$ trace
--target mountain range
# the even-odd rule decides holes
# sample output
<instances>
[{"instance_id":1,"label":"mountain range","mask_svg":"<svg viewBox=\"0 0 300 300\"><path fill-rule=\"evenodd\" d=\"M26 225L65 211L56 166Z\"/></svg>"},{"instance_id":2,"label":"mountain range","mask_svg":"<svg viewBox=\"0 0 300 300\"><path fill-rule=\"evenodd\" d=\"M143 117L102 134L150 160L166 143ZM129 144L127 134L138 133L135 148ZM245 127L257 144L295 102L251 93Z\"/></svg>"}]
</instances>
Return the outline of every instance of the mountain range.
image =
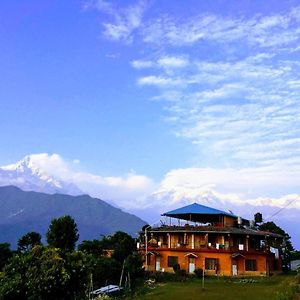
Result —
<instances>
[{"instance_id":1,"label":"mountain range","mask_svg":"<svg viewBox=\"0 0 300 300\"><path fill-rule=\"evenodd\" d=\"M43 194L41 203L36 203L41 212L30 215L31 196L24 196L29 203L21 205L22 201L14 203L15 193L11 192L11 206L4 215L0 213L0 242L6 240L14 244L22 231L22 227L27 229L35 227L44 234L52 218L65 214L75 214L81 231L81 240L113 232L113 230L122 230L134 234L141 228L140 224L146 224L141 219L135 220L137 225L132 227L122 224L118 227L116 223L124 217L113 214L113 220L105 218L105 222L100 224L99 216L103 218L99 207L95 214L89 215L89 209L97 203L106 203L96 198L108 200L111 205L123 208L146 220L151 224L158 222L159 215L164 212L195 202L220 209L226 211L230 209L236 214L251 219L254 213L259 212L263 213L264 219L274 221L290 233L296 247L299 248L300 223L299 219L300 205L298 194L291 194L274 199L267 197L260 197L251 199L243 199L238 196L240 186L234 185L238 189L236 194L231 194L219 192L213 187L201 184L197 179L202 174L196 173L192 176L180 173L178 178L171 173L157 186L152 189L138 190L138 186L135 181L127 181L120 178L106 178L88 173L79 173L70 169L68 161L64 161L58 154L49 155L44 153L28 155L17 163L6 166L0 168L0 186L7 186L12 185L24 190ZM127 185L127 189L117 189L120 183ZM83 215L88 215L92 220L93 225L85 219ZM67 199L62 201L64 208L59 202L61 197ZM18 220L22 217L26 217L26 222ZM141 177L135 178L140 183ZM8 209L10 203L5 202ZM91 197L82 194L88 194L94 197ZM107 229L107 223L111 225ZM247 186L244 181L243 187Z\"/></svg>"},{"instance_id":2,"label":"mountain range","mask_svg":"<svg viewBox=\"0 0 300 300\"><path fill-rule=\"evenodd\" d=\"M134 215L125 212L99 199L84 195L74 196L62 194L51 194L29 191L24 191L14 186L0 187L0 242L9 242L14 249L16 247L18 239L29 231L35 231L41 233L44 237L52 219L65 215L71 215L75 220L77 224L80 236L79 241L90 239L99 239L103 235L112 234L119 230L124 231L135 236L145 223L144 221Z\"/></svg>"}]
</instances>

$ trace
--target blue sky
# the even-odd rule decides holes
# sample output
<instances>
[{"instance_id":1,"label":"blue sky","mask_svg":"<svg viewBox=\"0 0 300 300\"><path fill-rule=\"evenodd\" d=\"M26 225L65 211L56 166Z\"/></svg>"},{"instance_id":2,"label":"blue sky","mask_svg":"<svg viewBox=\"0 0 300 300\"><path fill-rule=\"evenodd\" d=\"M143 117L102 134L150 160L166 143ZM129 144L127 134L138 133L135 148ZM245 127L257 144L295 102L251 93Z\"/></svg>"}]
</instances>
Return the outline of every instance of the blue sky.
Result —
<instances>
[{"instance_id":1,"label":"blue sky","mask_svg":"<svg viewBox=\"0 0 300 300\"><path fill-rule=\"evenodd\" d=\"M220 204L228 206L253 204L278 209L284 207L300 209L299 185L300 173L300 114L299 103L300 81L300 7L297 1L154 1L83 1L11 1L0 3L0 126L1 130L0 153L0 165L10 164L31 153L48 153L37 158L50 165L58 162L72 170L67 177L86 187L87 191L105 199L113 199L122 207L169 204L178 205L185 201L218 199ZM81 177L73 173L96 175L93 185L79 182ZM132 193L127 190L138 189L138 193Z\"/></svg>"},{"instance_id":2,"label":"blue sky","mask_svg":"<svg viewBox=\"0 0 300 300\"><path fill-rule=\"evenodd\" d=\"M113 174L124 173L131 169L157 176L161 176L165 170L174 166L174 159L169 157L170 152L185 157L183 142L173 137L163 119L163 104L150 102L151 93L136 85L136 75L129 62L134 59L139 47L117 44L102 37L101 23L106 17L94 9L84 10L84 2L39 1L30 1L22 4L18 1L2 2L0 42L2 46L0 62L2 71L0 93L2 105L1 113L2 142L6 149L1 147L1 162L14 161L26 154L34 152L58 152L64 156L81 159L89 170ZM165 167L160 166L160 161L164 161Z\"/></svg>"}]
</instances>

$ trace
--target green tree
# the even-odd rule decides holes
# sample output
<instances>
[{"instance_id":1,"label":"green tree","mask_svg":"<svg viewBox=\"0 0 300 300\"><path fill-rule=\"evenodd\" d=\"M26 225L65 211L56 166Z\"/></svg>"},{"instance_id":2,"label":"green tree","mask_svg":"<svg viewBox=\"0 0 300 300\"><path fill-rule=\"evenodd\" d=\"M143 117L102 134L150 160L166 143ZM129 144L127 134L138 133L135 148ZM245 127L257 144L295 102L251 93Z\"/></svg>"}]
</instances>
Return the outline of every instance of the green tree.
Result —
<instances>
[{"instance_id":1,"label":"green tree","mask_svg":"<svg viewBox=\"0 0 300 300\"><path fill-rule=\"evenodd\" d=\"M122 268L122 264L114 259L112 258L107 257L103 256L96 256L90 255L88 261L89 269L93 279L93 285L95 289L108 284L119 284L120 277Z\"/></svg>"},{"instance_id":2,"label":"green tree","mask_svg":"<svg viewBox=\"0 0 300 300\"><path fill-rule=\"evenodd\" d=\"M298 250L294 250L296 251L292 251L291 254L291 260L299 260L300 258L300 251Z\"/></svg>"},{"instance_id":3,"label":"green tree","mask_svg":"<svg viewBox=\"0 0 300 300\"><path fill-rule=\"evenodd\" d=\"M52 220L46 235L48 244L53 247L63 249L61 250L70 251L74 250L77 241L79 237L77 226L74 220L71 216L67 215L62 217L58 218Z\"/></svg>"},{"instance_id":4,"label":"green tree","mask_svg":"<svg viewBox=\"0 0 300 300\"><path fill-rule=\"evenodd\" d=\"M125 273L129 274L131 282L131 287L133 287L137 281L142 279L144 278L144 274L143 261L140 255L138 254L132 254L128 256L125 261Z\"/></svg>"},{"instance_id":5,"label":"green tree","mask_svg":"<svg viewBox=\"0 0 300 300\"><path fill-rule=\"evenodd\" d=\"M17 299L32 300L41 299L46 300L63 300L84 299L86 289L90 272L88 267L87 256L81 252L64 252L57 248L47 247L37 245L28 253L15 255L5 267L0 275L0 300L7 300Z\"/></svg>"},{"instance_id":6,"label":"green tree","mask_svg":"<svg viewBox=\"0 0 300 300\"><path fill-rule=\"evenodd\" d=\"M23 252L27 252L31 250L35 245L41 245L41 236L39 233L35 232L29 232L18 240L18 251Z\"/></svg>"},{"instance_id":7,"label":"green tree","mask_svg":"<svg viewBox=\"0 0 300 300\"><path fill-rule=\"evenodd\" d=\"M26 277L26 272L29 266L28 258L26 255L22 255L14 255L11 259L8 264L6 264L4 268L2 273L0 273L0 299L3 300L25 299L29 299L26 295L28 294L26 283L27 278Z\"/></svg>"},{"instance_id":8,"label":"green tree","mask_svg":"<svg viewBox=\"0 0 300 300\"><path fill-rule=\"evenodd\" d=\"M294 249L291 242L291 238L288 233L278 226L273 222L267 222L265 223L264 223L259 226L259 230L272 232L273 233L279 234L283 236L283 241L278 240L274 241L269 241L269 246L273 246L277 248L281 248L282 250L282 262L283 270L287 272L290 268L291 254Z\"/></svg>"},{"instance_id":9,"label":"green tree","mask_svg":"<svg viewBox=\"0 0 300 300\"><path fill-rule=\"evenodd\" d=\"M274 222L267 222L265 223L264 223L259 226L259 230L266 231L282 235L284 238L285 245L286 249L290 252L294 250L294 249L291 242L291 238L288 233L284 231L281 227L277 226Z\"/></svg>"},{"instance_id":10,"label":"green tree","mask_svg":"<svg viewBox=\"0 0 300 300\"><path fill-rule=\"evenodd\" d=\"M0 270L5 266L8 261L12 256L12 251L10 249L10 244L8 243L0 243Z\"/></svg>"},{"instance_id":11,"label":"green tree","mask_svg":"<svg viewBox=\"0 0 300 300\"><path fill-rule=\"evenodd\" d=\"M110 242L111 244L109 249L115 250L114 251L112 257L113 258L122 263L125 259L135 251L136 251L136 245L135 241L131 236L124 232L120 231L119 231L114 234L114 235L110 237Z\"/></svg>"},{"instance_id":12,"label":"green tree","mask_svg":"<svg viewBox=\"0 0 300 300\"><path fill-rule=\"evenodd\" d=\"M103 243L99 240L95 240L95 239L91 241L89 240L82 241L82 243L78 245L78 250L81 251L82 251L88 254L99 255L99 256L103 254Z\"/></svg>"},{"instance_id":13,"label":"green tree","mask_svg":"<svg viewBox=\"0 0 300 300\"><path fill-rule=\"evenodd\" d=\"M69 291L68 294L72 299L85 299L85 294L88 289L88 286L90 278L90 274L89 263L90 257L86 253L79 251L75 251L71 252L64 253L65 262L65 266L66 270L69 275L68 280L66 283L65 288L66 291Z\"/></svg>"},{"instance_id":14,"label":"green tree","mask_svg":"<svg viewBox=\"0 0 300 300\"><path fill-rule=\"evenodd\" d=\"M59 249L43 247L44 246L35 246L28 255L28 268L26 271L26 287L29 295L28 299L43 299L47 300L54 299L70 299L70 291L65 288L70 277L65 266L65 262L60 253Z\"/></svg>"}]
</instances>

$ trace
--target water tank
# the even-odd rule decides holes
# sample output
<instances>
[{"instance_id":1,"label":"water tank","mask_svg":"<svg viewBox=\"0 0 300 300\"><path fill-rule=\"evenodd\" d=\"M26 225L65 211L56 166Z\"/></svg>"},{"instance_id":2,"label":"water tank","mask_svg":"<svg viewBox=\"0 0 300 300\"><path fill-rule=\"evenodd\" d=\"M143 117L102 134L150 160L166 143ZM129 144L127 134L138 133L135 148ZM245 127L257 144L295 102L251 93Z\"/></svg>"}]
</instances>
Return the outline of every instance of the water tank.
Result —
<instances>
[{"instance_id":1,"label":"water tank","mask_svg":"<svg viewBox=\"0 0 300 300\"><path fill-rule=\"evenodd\" d=\"M257 212L254 216L255 223L262 223L263 219L262 221L262 214L258 212L258 214Z\"/></svg>"},{"instance_id":2,"label":"water tank","mask_svg":"<svg viewBox=\"0 0 300 300\"><path fill-rule=\"evenodd\" d=\"M240 225L242 225L242 219L239 215L237 219L237 224Z\"/></svg>"}]
</instances>

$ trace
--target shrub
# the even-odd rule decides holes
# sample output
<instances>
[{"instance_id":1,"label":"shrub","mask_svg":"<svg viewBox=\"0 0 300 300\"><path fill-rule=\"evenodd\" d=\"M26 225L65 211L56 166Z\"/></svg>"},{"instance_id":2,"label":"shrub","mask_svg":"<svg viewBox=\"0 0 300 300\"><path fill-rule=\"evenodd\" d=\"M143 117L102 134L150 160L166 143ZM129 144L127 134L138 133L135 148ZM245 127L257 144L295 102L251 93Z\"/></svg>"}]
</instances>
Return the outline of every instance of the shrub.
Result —
<instances>
[{"instance_id":1,"label":"shrub","mask_svg":"<svg viewBox=\"0 0 300 300\"><path fill-rule=\"evenodd\" d=\"M174 272L176 273L176 271L180 270L180 266L177 262L177 264L174 264L173 267Z\"/></svg>"},{"instance_id":2,"label":"shrub","mask_svg":"<svg viewBox=\"0 0 300 300\"><path fill-rule=\"evenodd\" d=\"M199 268L197 268L194 270L194 274L195 274L197 278L202 278L203 274L203 269Z\"/></svg>"},{"instance_id":3,"label":"shrub","mask_svg":"<svg viewBox=\"0 0 300 300\"><path fill-rule=\"evenodd\" d=\"M179 281L185 281L187 276L187 274L186 270L182 269L177 269L175 273L177 278L175 278Z\"/></svg>"},{"instance_id":4,"label":"shrub","mask_svg":"<svg viewBox=\"0 0 300 300\"><path fill-rule=\"evenodd\" d=\"M294 279L294 280L287 282L283 282L285 283L280 286L280 291L278 291L276 296L276 300L290 300L294 299L295 294L299 291L299 288L295 278Z\"/></svg>"}]
</instances>

